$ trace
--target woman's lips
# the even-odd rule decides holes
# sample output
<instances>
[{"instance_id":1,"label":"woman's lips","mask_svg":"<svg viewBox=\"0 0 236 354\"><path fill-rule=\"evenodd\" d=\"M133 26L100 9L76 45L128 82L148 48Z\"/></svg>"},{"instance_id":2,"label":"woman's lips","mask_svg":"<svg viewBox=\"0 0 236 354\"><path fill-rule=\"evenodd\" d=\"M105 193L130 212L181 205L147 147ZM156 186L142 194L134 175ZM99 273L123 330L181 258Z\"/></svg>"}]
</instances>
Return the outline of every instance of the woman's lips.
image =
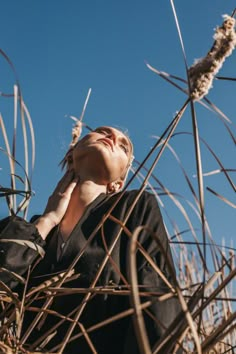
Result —
<instances>
[{"instance_id":1,"label":"woman's lips","mask_svg":"<svg viewBox=\"0 0 236 354\"><path fill-rule=\"evenodd\" d=\"M110 146L110 147L113 152L113 144L111 140L106 138L101 138L103 139L98 139L98 141L100 141L104 143L109 146Z\"/></svg>"}]
</instances>

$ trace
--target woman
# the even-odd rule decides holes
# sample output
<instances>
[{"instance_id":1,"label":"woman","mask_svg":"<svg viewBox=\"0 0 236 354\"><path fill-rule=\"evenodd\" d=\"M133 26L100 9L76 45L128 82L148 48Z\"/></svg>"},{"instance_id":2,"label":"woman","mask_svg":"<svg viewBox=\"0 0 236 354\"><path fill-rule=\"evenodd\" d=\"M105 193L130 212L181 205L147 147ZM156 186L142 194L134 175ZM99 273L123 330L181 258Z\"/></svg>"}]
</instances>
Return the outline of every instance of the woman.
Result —
<instances>
[{"instance_id":1,"label":"woman","mask_svg":"<svg viewBox=\"0 0 236 354\"><path fill-rule=\"evenodd\" d=\"M8 218L0 223L1 239L26 239L28 243L23 245L7 242L0 243L1 251L3 255L0 266L22 275L43 248L45 252L43 259L36 265L30 275L29 296L33 296L33 289L44 281L69 269L73 272L73 276L60 286L74 289L69 295L49 297L29 303L30 307L44 308L44 312L37 315L30 309L26 312L23 339L31 350L89 354L89 353L110 354L139 353L138 344L134 329L129 294L129 267L127 259L130 238L137 227L144 225L151 232L142 231L139 236L139 248L143 250L137 252L137 268L138 280L143 297L142 302L152 300L144 314L145 324L151 346L159 339L176 316L179 308L177 300L173 298L159 303L157 297L150 298L147 292L165 293L170 292L169 288L142 254L146 252L160 269L169 283L173 283L174 268L165 229L156 198L145 191L138 199L138 191L120 192L133 159L133 148L130 139L117 129L109 127L100 127L83 137L67 155L68 168L49 200L43 215L28 223L18 217ZM2 273L3 280L13 288L16 282L9 277L9 273ZM157 243L150 233L154 233L159 238ZM27 330L30 324L34 330ZM51 313L46 313L49 308Z\"/></svg>"}]
</instances>

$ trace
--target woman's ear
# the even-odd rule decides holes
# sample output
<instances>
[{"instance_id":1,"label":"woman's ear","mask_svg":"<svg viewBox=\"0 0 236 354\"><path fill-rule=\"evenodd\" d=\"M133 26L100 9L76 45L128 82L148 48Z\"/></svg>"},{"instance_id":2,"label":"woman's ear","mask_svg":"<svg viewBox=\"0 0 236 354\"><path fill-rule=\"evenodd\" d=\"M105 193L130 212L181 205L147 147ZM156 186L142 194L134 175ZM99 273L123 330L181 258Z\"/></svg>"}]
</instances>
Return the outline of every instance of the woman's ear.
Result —
<instances>
[{"instance_id":1,"label":"woman's ear","mask_svg":"<svg viewBox=\"0 0 236 354\"><path fill-rule=\"evenodd\" d=\"M108 183L107 186L107 194L111 194L119 192L122 188L124 184L125 183L121 180L116 180L118 181Z\"/></svg>"}]
</instances>

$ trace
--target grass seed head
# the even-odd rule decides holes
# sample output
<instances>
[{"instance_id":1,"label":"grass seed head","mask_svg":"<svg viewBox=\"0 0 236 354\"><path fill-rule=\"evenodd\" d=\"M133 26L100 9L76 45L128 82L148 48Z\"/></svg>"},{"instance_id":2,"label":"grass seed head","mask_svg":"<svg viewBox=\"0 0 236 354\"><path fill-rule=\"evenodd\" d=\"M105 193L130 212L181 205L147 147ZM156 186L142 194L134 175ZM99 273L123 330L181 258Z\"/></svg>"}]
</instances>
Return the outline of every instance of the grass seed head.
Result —
<instances>
[{"instance_id":1,"label":"grass seed head","mask_svg":"<svg viewBox=\"0 0 236 354\"><path fill-rule=\"evenodd\" d=\"M72 140L70 144L70 147L72 147L76 144L80 137L82 132L82 122L79 120L78 120L75 125L72 129Z\"/></svg>"},{"instance_id":2,"label":"grass seed head","mask_svg":"<svg viewBox=\"0 0 236 354\"><path fill-rule=\"evenodd\" d=\"M61 166L62 170L66 167L69 168L69 167L72 162L72 151L74 146L75 146L79 139L82 133L82 128L83 124L82 124L81 120L76 120L76 123L72 129L72 139L70 143L69 148L59 165Z\"/></svg>"},{"instance_id":3,"label":"grass seed head","mask_svg":"<svg viewBox=\"0 0 236 354\"><path fill-rule=\"evenodd\" d=\"M217 27L213 38L215 39L214 43L212 47L206 56L206 57L196 60L194 64L189 68L188 73L189 77L190 87L191 96L193 100L199 100L203 98L209 91L212 86L213 79L220 69L225 61L226 57L230 56L235 48L236 44L235 19L228 15L223 15L224 21L221 27Z\"/></svg>"}]
</instances>

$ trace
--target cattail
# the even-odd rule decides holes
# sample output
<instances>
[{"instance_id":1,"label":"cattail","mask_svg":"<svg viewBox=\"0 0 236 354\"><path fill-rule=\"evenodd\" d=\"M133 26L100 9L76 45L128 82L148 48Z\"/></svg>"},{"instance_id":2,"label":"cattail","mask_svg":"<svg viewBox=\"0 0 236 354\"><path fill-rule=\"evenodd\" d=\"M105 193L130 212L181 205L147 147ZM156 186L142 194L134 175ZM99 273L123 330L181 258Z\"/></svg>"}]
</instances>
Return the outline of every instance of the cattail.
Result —
<instances>
[{"instance_id":1,"label":"cattail","mask_svg":"<svg viewBox=\"0 0 236 354\"><path fill-rule=\"evenodd\" d=\"M65 166L67 166L67 169L70 169L70 165L71 167L73 162L72 157L72 153L74 145L75 146L79 139L82 133L82 129L83 125L82 120L84 116L88 101L91 94L91 88L90 88L87 95L82 111L80 118L78 120L76 117L72 116L69 117L74 120L76 122L73 128L72 129L72 139L67 152L63 159L60 163L62 169L64 169Z\"/></svg>"},{"instance_id":2,"label":"cattail","mask_svg":"<svg viewBox=\"0 0 236 354\"><path fill-rule=\"evenodd\" d=\"M80 137L82 133L82 124L81 120L77 120L75 125L72 129L72 140L70 144L70 147L72 147L76 144Z\"/></svg>"},{"instance_id":3,"label":"cattail","mask_svg":"<svg viewBox=\"0 0 236 354\"><path fill-rule=\"evenodd\" d=\"M215 75L217 74L226 58L232 54L232 52L235 48L236 44L235 19L228 15L223 15L224 21L221 27L217 27L213 38L215 39L214 43L211 49L206 56L206 57L196 60L194 64L190 67L188 71L190 86L191 98L195 100L199 100L203 98L208 92L212 86L212 83Z\"/></svg>"},{"instance_id":4,"label":"cattail","mask_svg":"<svg viewBox=\"0 0 236 354\"><path fill-rule=\"evenodd\" d=\"M69 143L69 148L65 155L63 159L60 163L62 170L67 164L67 168L70 168L70 164L71 166L73 161L72 159L72 155L73 147L75 146L79 139L82 133L82 125L83 127L82 121L71 116L69 117L73 119L77 122L76 123L72 129L72 139L70 145Z\"/></svg>"}]
</instances>

